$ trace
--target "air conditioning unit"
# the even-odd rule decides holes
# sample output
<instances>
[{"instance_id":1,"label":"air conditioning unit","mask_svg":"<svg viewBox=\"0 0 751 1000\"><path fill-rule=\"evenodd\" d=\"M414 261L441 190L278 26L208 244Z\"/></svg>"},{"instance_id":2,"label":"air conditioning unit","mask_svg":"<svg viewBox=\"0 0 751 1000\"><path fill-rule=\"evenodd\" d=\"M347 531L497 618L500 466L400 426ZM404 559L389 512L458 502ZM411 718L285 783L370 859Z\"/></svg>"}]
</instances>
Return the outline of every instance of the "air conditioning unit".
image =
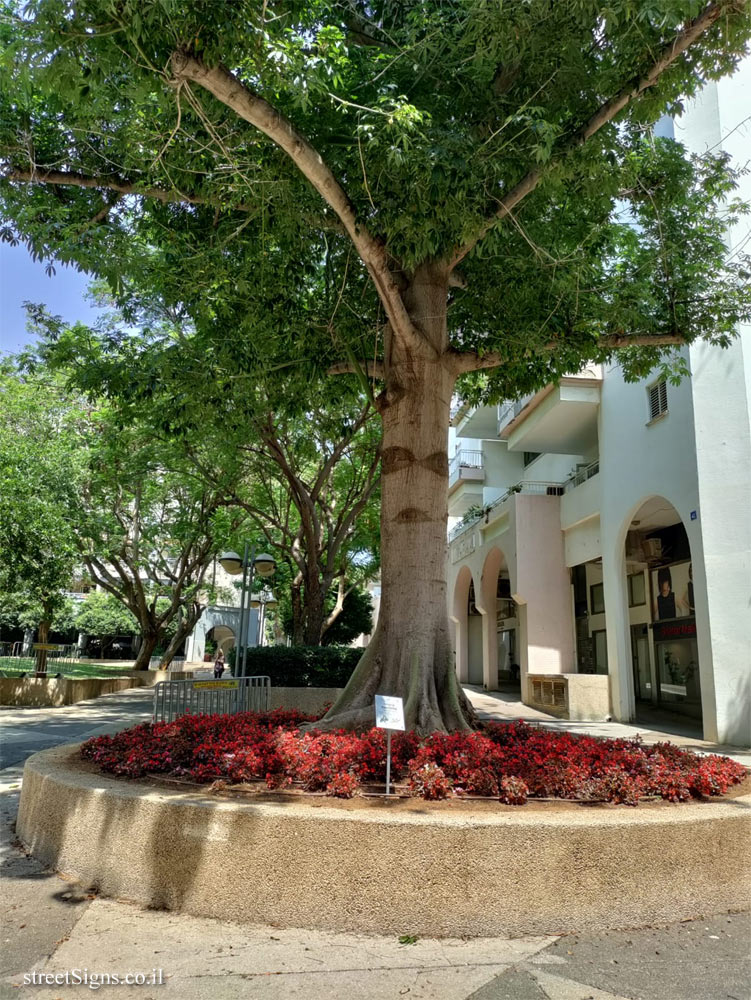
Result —
<instances>
[{"instance_id":1,"label":"air conditioning unit","mask_svg":"<svg viewBox=\"0 0 751 1000\"><path fill-rule=\"evenodd\" d=\"M642 540L642 550L645 560L660 558L662 555L662 541L658 538L652 538Z\"/></svg>"}]
</instances>

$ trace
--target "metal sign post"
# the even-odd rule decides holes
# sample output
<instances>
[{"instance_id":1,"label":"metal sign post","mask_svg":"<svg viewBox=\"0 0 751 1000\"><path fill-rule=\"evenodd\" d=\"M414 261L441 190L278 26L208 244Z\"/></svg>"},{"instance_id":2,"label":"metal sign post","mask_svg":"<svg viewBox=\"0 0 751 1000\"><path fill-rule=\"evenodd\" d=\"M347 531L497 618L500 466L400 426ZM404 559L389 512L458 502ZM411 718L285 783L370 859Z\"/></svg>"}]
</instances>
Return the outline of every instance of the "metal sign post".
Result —
<instances>
[{"instance_id":1,"label":"metal sign post","mask_svg":"<svg viewBox=\"0 0 751 1000\"><path fill-rule=\"evenodd\" d=\"M403 704L403 698L381 695L375 695L375 704L376 727L386 729L387 735L386 782L386 795L390 796L391 760L391 743L392 731L405 731Z\"/></svg>"}]
</instances>

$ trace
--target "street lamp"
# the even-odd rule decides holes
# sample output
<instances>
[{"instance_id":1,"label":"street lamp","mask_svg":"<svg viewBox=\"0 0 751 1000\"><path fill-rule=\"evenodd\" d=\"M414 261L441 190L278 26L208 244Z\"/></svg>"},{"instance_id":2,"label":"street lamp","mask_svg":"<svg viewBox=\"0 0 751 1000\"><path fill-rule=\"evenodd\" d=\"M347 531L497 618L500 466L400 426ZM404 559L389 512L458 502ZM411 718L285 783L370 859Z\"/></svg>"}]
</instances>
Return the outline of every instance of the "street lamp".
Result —
<instances>
[{"instance_id":1,"label":"street lamp","mask_svg":"<svg viewBox=\"0 0 751 1000\"><path fill-rule=\"evenodd\" d=\"M256 556L254 546L249 550L249 544L246 540L242 559L235 551L224 552L218 558L220 565L231 575L242 573L239 637L240 645L235 661L235 676L244 676L246 663L248 618L250 608L246 606L246 594L252 594L253 580L255 574L263 578L271 576L276 568L276 563L272 556L262 553ZM239 652L242 648L242 663L238 662Z\"/></svg>"},{"instance_id":2,"label":"street lamp","mask_svg":"<svg viewBox=\"0 0 751 1000\"><path fill-rule=\"evenodd\" d=\"M266 608L274 609L278 607L278 602L273 593L264 590L259 594L251 597L250 606L254 609L260 608L260 613L258 621L257 641L257 645L262 646L264 638L264 629Z\"/></svg>"}]
</instances>

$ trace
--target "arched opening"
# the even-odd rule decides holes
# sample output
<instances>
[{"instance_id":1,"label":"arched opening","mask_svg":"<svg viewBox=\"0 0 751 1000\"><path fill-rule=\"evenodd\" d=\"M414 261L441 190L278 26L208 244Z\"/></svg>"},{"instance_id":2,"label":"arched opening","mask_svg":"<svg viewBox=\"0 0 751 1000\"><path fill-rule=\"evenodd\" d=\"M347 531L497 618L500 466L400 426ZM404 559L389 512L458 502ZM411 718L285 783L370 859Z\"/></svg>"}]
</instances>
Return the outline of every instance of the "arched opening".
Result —
<instances>
[{"instance_id":1,"label":"arched opening","mask_svg":"<svg viewBox=\"0 0 751 1000\"><path fill-rule=\"evenodd\" d=\"M234 631L229 627L225 625L214 625L206 635L206 654L213 654L220 648L226 656L230 649L234 648L236 640Z\"/></svg>"},{"instance_id":2,"label":"arched opening","mask_svg":"<svg viewBox=\"0 0 751 1000\"><path fill-rule=\"evenodd\" d=\"M466 566L462 566L455 581L453 599L450 617L455 627L455 662L458 679L462 683L469 683L469 614L470 590L474 591L471 570Z\"/></svg>"},{"instance_id":3,"label":"arched opening","mask_svg":"<svg viewBox=\"0 0 751 1000\"><path fill-rule=\"evenodd\" d=\"M511 584L507 560L502 550L495 546L488 553L484 564L482 578L483 641L483 682L486 689L520 691L520 636L517 606L511 595Z\"/></svg>"},{"instance_id":4,"label":"arched opening","mask_svg":"<svg viewBox=\"0 0 751 1000\"><path fill-rule=\"evenodd\" d=\"M625 544L625 590L628 608L628 630L631 652L631 672L636 720L647 722L669 716L702 725L702 702L696 622L692 556L686 528L675 507L663 497L655 496L641 503L631 516L627 529Z\"/></svg>"}]
</instances>

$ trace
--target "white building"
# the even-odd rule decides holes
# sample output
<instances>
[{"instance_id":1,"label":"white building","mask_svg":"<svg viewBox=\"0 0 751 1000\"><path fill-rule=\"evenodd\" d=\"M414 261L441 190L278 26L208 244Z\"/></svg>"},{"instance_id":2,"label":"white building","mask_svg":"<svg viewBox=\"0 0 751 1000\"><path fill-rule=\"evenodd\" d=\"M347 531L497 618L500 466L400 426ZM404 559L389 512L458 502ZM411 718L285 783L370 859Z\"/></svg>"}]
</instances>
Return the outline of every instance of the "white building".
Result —
<instances>
[{"instance_id":1,"label":"white building","mask_svg":"<svg viewBox=\"0 0 751 1000\"><path fill-rule=\"evenodd\" d=\"M745 328L727 351L697 343L683 352L692 376L677 387L650 379L637 384L625 384L617 365L594 366L513 404L459 410L454 418L457 452L450 471L449 515L466 518L451 530L449 549L449 610L455 629L459 679L493 689L512 680L519 664L522 699L529 704L568 705L572 716L608 716L626 722L655 707L700 721L705 739L741 745L751 742L751 329ZM742 121L751 105L751 64L748 60L733 77L708 87L674 126L675 135L693 152L724 147L740 165L751 160L751 123ZM748 219L731 234L730 253L751 238ZM751 202L751 181L745 177L740 196Z\"/></svg>"}]
</instances>

